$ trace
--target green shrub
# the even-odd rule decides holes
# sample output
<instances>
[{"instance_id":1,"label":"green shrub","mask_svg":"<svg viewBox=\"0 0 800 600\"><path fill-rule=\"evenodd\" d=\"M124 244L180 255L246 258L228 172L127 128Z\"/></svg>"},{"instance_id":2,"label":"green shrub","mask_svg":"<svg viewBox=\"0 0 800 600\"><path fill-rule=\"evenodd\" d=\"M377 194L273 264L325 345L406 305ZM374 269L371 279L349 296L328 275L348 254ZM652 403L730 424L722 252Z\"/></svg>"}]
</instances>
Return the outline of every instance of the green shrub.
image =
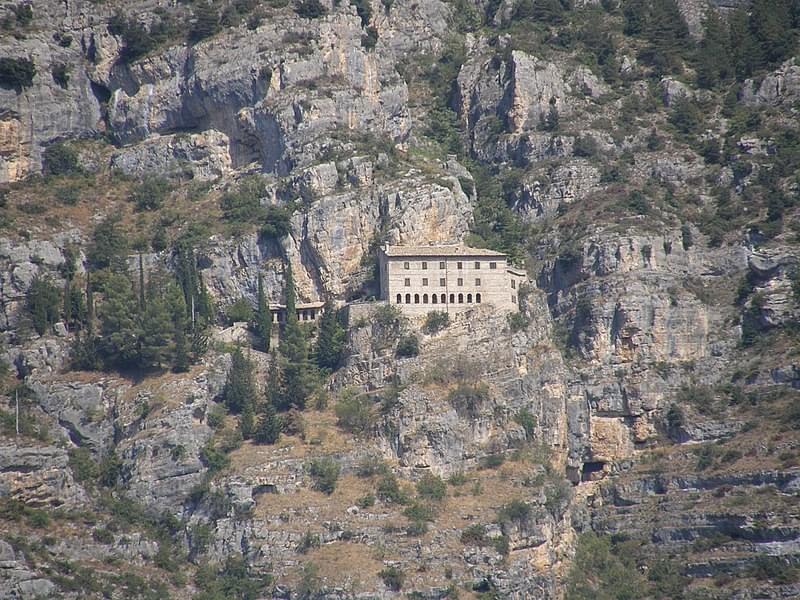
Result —
<instances>
[{"instance_id":1,"label":"green shrub","mask_svg":"<svg viewBox=\"0 0 800 600\"><path fill-rule=\"evenodd\" d=\"M0 60L0 86L14 89L20 92L25 88L31 87L36 71L34 63L30 59L24 58L16 58L2 57Z\"/></svg>"},{"instance_id":2,"label":"green shrub","mask_svg":"<svg viewBox=\"0 0 800 600\"><path fill-rule=\"evenodd\" d=\"M398 358L408 358L417 356L419 353L419 341L416 335L411 334L400 337L395 353Z\"/></svg>"},{"instance_id":3,"label":"green shrub","mask_svg":"<svg viewBox=\"0 0 800 600\"><path fill-rule=\"evenodd\" d=\"M401 311L395 306L387 303L379 305L374 311L373 316L374 322L380 326L386 328L396 326L403 318Z\"/></svg>"},{"instance_id":4,"label":"green shrub","mask_svg":"<svg viewBox=\"0 0 800 600\"><path fill-rule=\"evenodd\" d=\"M405 576L402 570L395 566L390 566L383 569L379 572L379 576L383 581L387 588L393 591L398 591L402 589Z\"/></svg>"},{"instance_id":5,"label":"green shrub","mask_svg":"<svg viewBox=\"0 0 800 600\"><path fill-rule=\"evenodd\" d=\"M356 503L359 508L363 509L368 508L374 506L376 500L375 496L371 494L368 494L364 496L357 499Z\"/></svg>"},{"instance_id":6,"label":"green shrub","mask_svg":"<svg viewBox=\"0 0 800 600\"><path fill-rule=\"evenodd\" d=\"M439 477L429 473L417 482L416 486L417 494L422 498L429 500L439 501L445 498L446 494L446 483Z\"/></svg>"},{"instance_id":7,"label":"green shrub","mask_svg":"<svg viewBox=\"0 0 800 600\"><path fill-rule=\"evenodd\" d=\"M297 553L306 554L309 550L320 547L321 543L319 535L306 531L298 545L296 549Z\"/></svg>"},{"instance_id":8,"label":"green shrub","mask_svg":"<svg viewBox=\"0 0 800 600\"><path fill-rule=\"evenodd\" d=\"M227 412L223 405L213 405L208 411L206 417L206 422L209 427L213 429L217 429L223 425Z\"/></svg>"},{"instance_id":9,"label":"green shrub","mask_svg":"<svg viewBox=\"0 0 800 600\"><path fill-rule=\"evenodd\" d=\"M748 575L761 581L770 581L776 584L790 584L800 582L800 569L792 565L781 557L773 556L762 556L757 557L748 570Z\"/></svg>"},{"instance_id":10,"label":"green shrub","mask_svg":"<svg viewBox=\"0 0 800 600\"><path fill-rule=\"evenodd\" d=\"M80 199L80 188L75 185L67 185L56 188L55 195L56 199L62 204L69 206L73 206L77 204Z\"/></svg>"},{"instance_id":11,"label":"green shrub","mask_svg":"<svg viewBox=\"0 0 800 600\"><path fill-rule=\"evenodd\" d=\"M214 35L221 29L220 16L215 4L213 3L201 2L196 5L194 12L194 21L191 26L189 32L189 38L192 43L196 43Z\"/></svg>"},{"instance_id":12,"label":"green shrub","mask_svg":"<svg viewBox=\"0 0 800 600\"><path fill-rule=\"evenodd\" d=\"M339 464L333 459L328 457L311 460L306 466L307 471L314 482L313 488L317 490L329 495L333 493L339 476L340 470Z\"/></svg>"},{"instance_id":13,"label":"green shrub","mask_svg":"<svg viewBox=\"0 0 800 600\"><path fill-rule=\"evenodd\" d=\"M229 322L229 323L242 322L250 323L253 319L254 314L253 309L249 301L244 298L239 298L226 308L226 316Z\"/></svg>"},{"instance_id":14,"label":"green shrub","mask_svg":"<svg viewBox=\"0 0 800 600\"><path fill-rule=\"evenodd\" d=\"M458 411L474 417L478 415L483 405L488 402L490 398L489 389L485 383L471 384L459 383L457 387L449 392L446 400Z\"/></svg>"},{"instance_id":15,"label":"green shrub","mask_svg":"<svg viewBox=\"0 0 800 600\"><path fill-rule=\"evenodd\" d=\"M521 409L514 417L514 421L524 428L528 440L532 439L537 426L537 420L535 416L526 409Z\"/></svg>"},{"instance_id":16,"label":"green shrub","mask_svg":"<svg viewBox=\"0 0 800 600\"><path fill-rule=\"evenodd\" d=\"M448 313L444 311L432 311L427 314L423 330L426 334L433 335L449 327L450 321Z\"/></svg>"},{"instance_id":17,"label":"green shrub","mask_svg":"<svg viewBox=\"0 0 800 600\"><path fill-rule=\"evenodd\" d=\"M402 490L396 477L392 474L387 474L381 478L376 489L376 496L383 502L403 505L408 503L409 499L406 493Z\"/></svg>"},{"instance_id":18,"label":"green shrub","mask_svg":"<svg viewBox=\"0 0 800 600\"><path fill-rule=\"evenodd\" d=\"M509 327L511 333L515 333L523 330L527 328L530 322L526 316L520 312L513 312L508 315L507 319Z\"/></svg>"},{"instance_id":19,"label":"green shrub","mask_svg":"<svg viewBox=\"0 0 800 600\"><path fill-rule=\"evenodd\" d=\"M49 514L43 510L35 509L27 509L27 521L30 526L39 529L47 528L50 525L51 521Z\"/></svg>"},{"instance_id":20,"label":"green shrub","mask_svg":"<svg viewBox=\"0 0 800 600\"><path fill-rule=\"evenodd\" d=\"M595 156L598 151L598 145L594 137L587 135L581 135L576 138L573 147L573 156L590 158Z\"/></svg>"},{"instance_id":21,"label":"green shrub","mask_svg":"<svg viewBox=\"0 0 800 600\"><path fill-rule=\"evenodd\" d=\"M530 506L522 500L513 500L502 507L498 512L498 520L502 522L515 522L519 523L524 522L529 518L531 511Z\"/></svg>"},{"instance_id":22,"label":"green shrub","mask_svg":"<svg viewBox=\"0 0 800 600\"><path fill-rule=\"evenodd\" d=\"M505 455L501 453L493 453L495 454L490 454L483 458L481 462L481 468L488 469L494 469L500 467L505 461Z\"/></svg>"},{"instance_id":23,"label":"green shrub","mask_svg":"<svg viewBox=\"0 0 800 600\"><path fill-rule=\"evenodd\" d=\"M67 89L70 77L69 70L70 70L69 66L64 63L54 63L51 67L51 75L53 79L62 89Z\"/></svg>"},{"instance_id":24,"label":"green shrub","mask_svg":"<svg viewBox=\"0 0 800 600\"><path fill-rule=\"evenodd\" d=\"M304 18L313 19L321 17L327 14L327 10L320 0L300 0L295 7L295 13Z\"/></svg>"},{"instance_id":25,"label":"green shrub","mask_svg":"<svg viewBox=\"0 0 800 600\"><path fill-rule=\"evenodd\" d=\"M93 483L99 475L98 465L88 448L81 447L70 449L68 453L69 462L69 466L76 481L83 483Z\"/></svg>"},{"instance_id":26,"label":"green shrub","mask_svg":"<svg viewBox=\"0 0 800 600\"><path fill-rule=\"evenodd\" d=\"M481 524L473 524L463 530L460 537L461 543L465 545L478 546L485 546L488 542L486 535L486 527Z\"/></svg>"},{"instance_id":27,"label":"green shrub","mask_svg":"<svg viewBox=\"0 0 800 600\"><path fill-rule=\"evenodd\" d=\"M436 512L433 506L419 502L415 502L404 510L403 514L411 521L423 522L428 521L432 522L435 520Z\"/></svg>"},{"instance_id":28,"label":"green shrub","mask_svg":"<svg viewBox=\"0 0 800 600\"><path fill-rule=\"evenodd\" d=\"M364 434L368 432L372 425L373 421L373 403L366 394L361 393L353 388L347 388L341 392L339 399L335 407L335 411L338 425L348 432L360 434Z\"/></svg>"},{"instance_id":29,"label":"green shrub","mask_svg":"<svg viewBox=\"0 0 800 600\"><path fill-rule=\"evenodd\" d=\"M201 450L200 455L201 462L208 468L209 473L215 473L225 468L230 464L230 460L226 453L214 445L213 441L209 441Z\"/></svg>"},{"instance_id":30,"label":"green shrub","mask_svg":"<svg viewBox=\"0 0 800 600\"><path fill-rule=\"evenodd\" d=\"M63 141L59 141L50 145L44 150L43 157L43 170L45 175L51 175L56 176L81 174L82 171L79 165L78 154L70 145Z\"/></svg>"},{"instance_id":31,"label":"green shrub","mask_svg":"<svg viewBox=\"0 0 800 600\"><path fill-rule=\"evenodd\" d=\"M368 26L365 31L361 38L361 46L367 50L372 50L377 44L379 38L379 34L378 29L372 26Z\"/></svg>"},{"instance_id":32,"label":"green shrub","mask_svg":"<svg viewBox=\"0 0 800 600\"><path fill-rule=\"evenodd\" d=\"M448 482L451 486L458 487L464 485L467 481L466 475L462 472L457 472L450 476Z\"/></svg>"},{"instance_id":33,"label":"green shrub","mask_svg":"<svg viewBox=\"0 0 800 600\"><path fill-rule=\"evenodd\" d=\"M129 199L139 211L152 210L158 210L162 206L165 199L170 190L170 185L168 181L159 177L147 176L131 192Z\"/></svg>"},{"instance_id":34,"label":"green shrub","mask_svg":"<svg viewBox=\"0 0 800 600\"><path fill-rule=\"evenodd\" d=\"M114 541L114 534L106 528L104 527L93 530L92 535L93 539L99 543L104 544L112 544Z\"/></svg>"}]
</instances>

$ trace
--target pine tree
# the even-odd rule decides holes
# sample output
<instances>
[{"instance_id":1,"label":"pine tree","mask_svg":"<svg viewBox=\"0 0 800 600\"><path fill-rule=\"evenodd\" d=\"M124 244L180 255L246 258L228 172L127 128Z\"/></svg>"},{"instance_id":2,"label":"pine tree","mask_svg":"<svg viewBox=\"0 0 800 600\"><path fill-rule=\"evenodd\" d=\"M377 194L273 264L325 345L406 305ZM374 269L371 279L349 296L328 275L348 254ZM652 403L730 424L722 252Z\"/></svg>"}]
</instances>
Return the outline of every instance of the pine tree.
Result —
<instances>
[{"instance_id":1,"label":"pine tree","mask_svg":"<svg viewBox=\"0 0 800 600\"><path fill-rule=\"evenodd\" d=\"M794 47L794 32L792 28L792 9L790 0L754 0L751 7L750 20L750 29L758 45L760 66L766 67L771 64L778 63L788 58Z\"/></svg>"},{"instance_id":2,"label":"pine tree","mask_svg":"<svg viewBox=\"0 0 800 600\"><path fill-rule=\"evenodd\" d=\"M704 37L699 46L698 57L697 76L699 85L708 89L712 88L733 75L733 69L731 61L731 43L729 30L726 21L715 11L709 11L704 23Z\"/></svg>"},{"instance_id":3,"label":"pine tree","mask_svg":"<svg viewBox=\"0 0 800 600\"><path fill-rule=\"evenodd\" d=\"M270 342L272 327L272 314L267 303L263 285L263 277L259 274L258 283L257 312L256 313L256 325L257 333L261 339L262 347L262 351L266 352L270 352Z\"/></svg>"},{"instance_id":4,"label":"pine tree","mask_svg":"<svg viewBox=\"0 0 800 600\"><path fill-rule=\"evenodd\" d=\"M305 406L306 401L314 386L313 371L308 356L308 349L305 334L297 319L296 304L292 270L289 264L286 273L286 316L283 333L281 339L279 349L283 357L283 374L284 392L277 407L284 410L294 407L302 410Z\"/></svg>"},{"instance_id":5,"label":"pine tree","mask_svg":"<svg viewBox=\"0 0 800 600\"><path fill-rule=\"evenodd\" d=\"M750 31L750 18L745 8L737 8L728 18L731 42L731 59L737 79L742 80L752 75L758 65L760 52L758 43Z\"/></svg>"},{"instance_id":6,"label":"pine tree","mask_svg":"<svg viewBox=\"0 0 800 600\"><path fill-rule=\"evenodd\" d=\"M260 417L258 425L254 435L254 442L261 444L275 444L279 439L282 426L281 420L271 402L267 402L263 413Z\"/></svg>"},{"instance_id":7,"label":"pine tree","mask_svg":"<svg viewBox=\"0 0 800 600\"><path fill-rule=\"evenodd\" d=\"M256 393L253 371L253 366L250 360L243 354L241 349L237 348L232 355L232 362L223 391L223 396L226 407L233 413L242 413L248 404L251 410L255 403Z\"/></svg>"},{"instance_id":8,"label":"pine tree","mask_svg":"<svg viewBox=\"0 0 800 600\"><path fill-rule=\"evenodd\" d=\"M31 315L34 328L39 335L44 335L47 331L59 318L59 312L62 302L60 291L50 280L36 275L33 279L26 293L26 307Z\"/></svg>"},{"instance_id":9,"label":"pine tree","mask_svg":"<svg viewBox=\"0 0 800 600\"><path fill-rule=\"evenodd\" d=\"M105 296L100 316L100 343L99 352L107 366L130 367L138 363L140 354L139 349L139 341L142 333L137 304L137 300L131 282L127 276L119 273L112 273L107 279L105 285Z\"/></svg>"},{"instance_id":10,"label":"pine tree","mask_svg":"<svg viewBox=\"0 0 800 600\"><path fill-rule=\"evenodd\" d=\"M319 331L317 345L316 358L317 364L320 368L334 370L340 366L345 340L345 331L338 319L332 303L328 300L323 307L323 315L319 322Z\"/></svg>"}]
</instances>

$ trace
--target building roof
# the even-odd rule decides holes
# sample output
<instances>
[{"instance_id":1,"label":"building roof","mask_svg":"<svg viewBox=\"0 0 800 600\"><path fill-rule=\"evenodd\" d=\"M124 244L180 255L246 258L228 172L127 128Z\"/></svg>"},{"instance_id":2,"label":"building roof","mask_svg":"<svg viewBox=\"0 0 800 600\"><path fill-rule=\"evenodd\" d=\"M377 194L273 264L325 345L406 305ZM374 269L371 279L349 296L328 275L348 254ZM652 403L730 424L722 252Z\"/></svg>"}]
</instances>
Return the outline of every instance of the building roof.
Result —
<instances>
[{"instance_id":1,"label":"building roof","mask_svg":"<svg viewBox=\"0 0 800 600\"><path fill-rule=\"evenodd\" d=\"M506 254L494 250L455 245L429 246L387 246L383 250L387 257L448 257L452 256L471 257L490 257L505 258Z\"/></svg>"}]
</instances>

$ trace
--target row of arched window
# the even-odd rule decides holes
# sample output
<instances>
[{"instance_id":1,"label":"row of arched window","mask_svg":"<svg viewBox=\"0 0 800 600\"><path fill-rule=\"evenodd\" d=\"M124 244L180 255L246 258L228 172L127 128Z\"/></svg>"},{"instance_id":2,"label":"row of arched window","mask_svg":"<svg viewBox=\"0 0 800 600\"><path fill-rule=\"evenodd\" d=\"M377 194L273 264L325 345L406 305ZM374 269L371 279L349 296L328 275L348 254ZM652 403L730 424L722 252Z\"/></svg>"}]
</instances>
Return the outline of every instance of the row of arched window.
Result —
<instances>
[{"instance_id":1,"label":"row of arched window","mask_svg":"<svg viewBox=\"0 0 800 600\"><path fill-rule=\"evenodd\" d=\"M426 294L414 294L412 299L412 294L405 294L404 299L402 294L396 294L396 304L430 304L447 304L447 295L443 293L439 295L435 294L430 295ZM465 295L464 293L455 294L451 293L449 296L449 304L456 304L473 303L473 294L469 293ZM476 293L474 299L474 303L481 303L481 293Z\"/></svg>"}]
</instances>

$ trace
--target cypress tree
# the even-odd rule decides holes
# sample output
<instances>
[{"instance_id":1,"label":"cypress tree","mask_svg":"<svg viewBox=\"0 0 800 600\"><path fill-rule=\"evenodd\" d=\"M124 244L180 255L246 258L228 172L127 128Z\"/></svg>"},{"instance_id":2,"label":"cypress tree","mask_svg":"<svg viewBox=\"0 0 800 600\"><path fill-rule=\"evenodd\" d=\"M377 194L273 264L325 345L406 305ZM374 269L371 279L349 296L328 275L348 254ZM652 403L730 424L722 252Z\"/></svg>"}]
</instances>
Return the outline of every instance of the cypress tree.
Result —
<instances>
[{"instance_id":1,"label":"cypress tree","mask_svg":"<svg viewBox=\"0 0 800 600\"><path fill-rule=\"evenodd\" d=\"M278 360L274 350L271 354L266 390L266 404L271 405L274 407L280 404L282 391L281 380L281 372L278 365Z\"/></svg>"},{"instance_id":2,"label":"cypress tree","mask_svg":"<svg viewBox=\"0 0 800 600\"><path fill-rule=\"evenodd\" d=\"M174 340L175 344L174 348L173 367L173 371L177 373L188 371L190 364L187 344L187 337L182 324L174 323Z\"/></svg>"},{"instance_id":3,"label":"cypress tree","mask_svg":"<svg viewBox=\"0 0 800 600\"><path fill-rule=\"evenodd\" d=\"M317 364L320 368L334 370L340 365L345 341L345 330L339 322L334 307L330 301L326 301L322 311L324 311L319 323L319 332L317 345L316 358Z\"/></svg>"},{"instance_id":4,"label":"cypress tree","mask_svg":"<svg viewBox=\"0 0 800 600\"><path fill-rule=\"evenodd\" d=\"M256 391L253 372L253 366L251 362L242 352L241 348L237 348L232 355L232 362L223 391L223 396L226 407L233 413L242 413L248 404L251 411L255 401Z\"/></svg>"},{"instance_id":5,"label":"cypress tree","mask_svg":"<svg viewBox=\"0 0 800 600\"><path fill-rule=\"evenodd\" d=\"M139 363L142 368L160 367L171 362L173 350L173 343L174 323L167 297L168 291L164 274L158 274L150 277L149 289L146 295L140 292L139 303L144 297L149 298L140 312L141 325L140 323L141 333L139 341Z\"/></svg>"},{"instance_id":6,"label":"cypress tree","mask_svg":"<svg viewBox=\"0 0 800 600\"><path fill-rule=\"evenodd\" d=\"M296 301L291 264L286 270L286 316L283 333L280 343L279 350L283 357L283 374L284 392L277 408L284 410L294 407L302 410L313 387L313 372L309 361L307 343L304 332L297 319L296 306Z\"/></svg>"},{"instance_id":7,"label":"cypress tree","mask_svg":"<svg viewBox=\"0 0 800 600\"><path fill-rule=\"evenodd\" d=\"M146 301L145 290L145 282L142 253L139 253L138 257L139 279L139 310L144 311Z\"/></svg>"},{"instance_id":8,"label":"cypress tree","mask_svg":"<svg viewBox=\"0 0 800 600\"><path fill-rule=\"evenodd\" d=\"M262 351L266 352L270 352L270 341L272 326L272 316L266 298L263 285L263 277L259 274L258 283L257 312L256 313L256 325L257 333L261 339L262 345Z\"/></svg>"},{"instance_id":9,"label":"cypress tree","mask_svg":"<svg viewBox=\"0 0 800 600\"><path fill-rule=\"evenodd\" d=\"M243 438L248 439L253 435L255 427L255 419L253 403L251 402L246 402L243 406L239 420L239 428Z\"/></svg>"},{"instance_id":10,"label":"cypress tree","mask_svg":"<svg viewBox=\"0 0 800 600\"><path fill-rule=\"evenodd\" d=\"M280 417L277 414L274 406L269 401L265 405L265 409L259 420L258 426L255 432L254 437L255 442L262 444L275 444L279 439L282 425Z\"/></svg>"}]
</instances>

